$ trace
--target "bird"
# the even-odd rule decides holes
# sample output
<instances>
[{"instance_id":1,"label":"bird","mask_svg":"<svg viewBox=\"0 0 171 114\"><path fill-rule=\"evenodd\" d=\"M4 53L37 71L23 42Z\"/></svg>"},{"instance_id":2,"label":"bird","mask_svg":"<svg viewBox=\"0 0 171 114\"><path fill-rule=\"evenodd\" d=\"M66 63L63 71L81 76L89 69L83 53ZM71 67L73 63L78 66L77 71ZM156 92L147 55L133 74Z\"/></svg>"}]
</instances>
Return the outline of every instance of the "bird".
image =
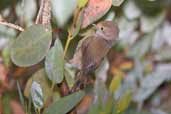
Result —
<instances>
[{"instance_id":1,"label":"bird","mask_svg":"<svg viewBox=\"0 0 171 114\"><path fill-rule=\"evenodd\" d=\"M119 30L117 24L112 21L102 21L98 23L95 25L94 23L93 26L95 27L95 31L93 32L89 35L81 40L80 41L77 47L73 59L69 62L79 69L79 73L78 71L76 78L77 77L75 86L73 87L72 91L76 91L76 90L80 89L82 85L84 86L89 75L95 71L98 67L111 48L116 44L118 40ZM78 89L76 89L77 87Z\"/></svg>"}]
</instances>

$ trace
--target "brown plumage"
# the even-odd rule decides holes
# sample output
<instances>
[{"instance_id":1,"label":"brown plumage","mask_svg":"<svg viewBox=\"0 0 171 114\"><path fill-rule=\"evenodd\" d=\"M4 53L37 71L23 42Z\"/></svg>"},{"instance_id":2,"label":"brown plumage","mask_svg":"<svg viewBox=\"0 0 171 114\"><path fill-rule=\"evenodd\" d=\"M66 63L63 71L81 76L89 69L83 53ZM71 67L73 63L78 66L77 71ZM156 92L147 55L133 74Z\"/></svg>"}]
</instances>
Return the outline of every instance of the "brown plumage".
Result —
<instances>
[{"instance_id":1,"label":"brown plumage","mask_svg":"<svg viewBox=\"0 0 171 114\"><path fill-rule=\"evenodd\" d=\"M107 54L108 52L111 48L117 41L119 32L119 30L116 24L115 24L111 21L105 21L101 22L96 25L95 24L96 30L96 31L86 38L79 42L79 46L76 50L76 52L73 59L72 59L71 63L78 67L80 70L79 74L78 72L79 78L78 80L80 80L84 79L85 81L86 76L90 74L90 73L95 71L96 69L100 64L102 60Z\"/></svg>"}]
</instances>

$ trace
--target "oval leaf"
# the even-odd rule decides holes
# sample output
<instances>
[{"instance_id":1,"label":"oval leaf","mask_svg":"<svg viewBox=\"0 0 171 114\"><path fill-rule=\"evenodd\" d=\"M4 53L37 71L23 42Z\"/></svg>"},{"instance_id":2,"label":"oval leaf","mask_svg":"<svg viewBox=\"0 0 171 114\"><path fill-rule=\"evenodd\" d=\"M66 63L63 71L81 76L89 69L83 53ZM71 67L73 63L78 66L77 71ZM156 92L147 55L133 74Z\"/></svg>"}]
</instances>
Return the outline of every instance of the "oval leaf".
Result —
<instances>
[{"instance_id":1,"label":"oval leaf","mask_svg":"<svg viewBox=\"0 0 171 114\"><path fill-rule=\"evenodd\" d=\"M43 94L44 98L43 96L45 102L48 100L49 96L53 96L53 97L55 101L59 99L60 96L58 91L53 92L51 89L51 84L49 80L48 81L47 76L45 70L46 69L41 69L39 70L29 78L26 84L24 91L24 96L28 98L29 98L30 94L31 90L30 92L31 88L32 82L35 81L40 84L40 85L42 89Z\"/></svg>"},{"instance_id":2,"label":"oval leaf","mask_svg":"<svg viewBox=\"0 0 171 114\"><path fill-rule=\"evenodd\" d=\"M131 92L128 90L126 92L121 98L118 102L117 105L117 111L119 114L124 112L129 106L132 98Z\"/></svg>"},{"instance_id":3,"label":"oval leaf","mask_svg":"<svg viewBox=\"0 0 171 114\"><path fill-rule=\"evenodd\" d=\"M67 84L70 89L73 87L75 81L75 77L76 71L70 66L68 65L70 64L66 64L65 67L65 72L64 73Z\"/></svg>"},{"instance_id":4,"label":"oval leaf","mask_svg":"<svg viewBox=\"0 0 171 114\"><path fill-rule=\"evenodd\" d=\"M56 102L51 105L46 109L45 110L43 114L54 114L55 111L55 114L65 114L71 110L74 106L78 104L85 94L83 91L79 91L79 92L74 93L68 96L62 98Z\"/></svg>"},{"instance_id":5,"label":"oval leaf","mask_svg":"<svg viewBox=\"0 0 171 114\"><path fill-rule=\"evenodd\" d=\"M101 17L105 15L112 5L112 0L89 0L87 6L85 7L83 17L82 28L86 28L87 26L101 18Z\"/></svg>"},{"instance_id":6,"label":"oval leaf","mask_svg":"<svg viewBox=\"0 0 171 114\"><path fill-rule=\"evenodd\" d=\"M152 38L154 37L154 33L152 31L152 33L144 35L138 42L129 49L130 51L128 53L128 57L135 58L140 58L144 56L149 50L151 47Z\"/></svg>"},{"instance_id":7,"label":"oval leaf","mask_svg":"<svg viewBox=\"0 0 171 114\"><path fill-rule=\"evenodd\" d=\"M31 86L31 95L33 102L33 103L35 107L35 108L39 109L37 108L42 108L43 106L43 94L40 84L35 81L34 80Z\"/></svg>"},{"instance_id":8,"label":"oval leaf","mask_svg":"<svg viewBox=\"0 0 171 114\"><path fill-rule=\"evenodd\" d=\"M164 12L162 12L160 13L154 17L153 17L142 15L140 19L140 23L141 27L140 25L141 32L142 31L146 33L149 33L155 30L156 30L156 27L157 29L164 20Z\"/></svg>"},{"instance_id":9,"label":"oval leaf","mask_svg":"<svg viewBox=\"0 0 171 114\"><path fill-rule=\"evenodd\" d=\"M56 20L58 25L61 27L63 27L66 23L68 20L72 15L77 5L77 0L51 0L52 4L52 12Z\"/></svg>"},{"instance_id":10,"label":"oval leaf","mask_svg":"<svg viewBox=\"0 0 171 114\"><path fill-rule=\"evenodd\" d=\"M17 39L14 42L11 48L11 58L14 63L19 66L24 67L30 66L35 64L41 61L44 57L48 51L51 43L52 37L51 32L46 30L46 27L42 25L33 25L19 35Z\"/></svg>"},{"instance_id":11,"label":"oval leaf","mask_svg":"<svg viewBox=\"0 0 171 114\"><path fill-rule=\"evenodd\" d=\"M109 87L109 91L112 93L116 92L116 90L120 87L122 79L122 77L120 76L115 76L112 80L112 81Z\"/></svg>"},{"instance_id":12,"label":"oval leaf","mask_svg":"<svg viewBox=\"0 0 171 114\"><path fill-rule=\"evenodd\" d=\"M64 70L64 65L63 52L63 48L61 43L59 39L57 38L53 47L51 48L46 57L45 64L45 68L48 75L48 77L52 82L56 84L56 83L60 83L63 79L64 75L63 76Z\"/></svg>"}]
</instances>

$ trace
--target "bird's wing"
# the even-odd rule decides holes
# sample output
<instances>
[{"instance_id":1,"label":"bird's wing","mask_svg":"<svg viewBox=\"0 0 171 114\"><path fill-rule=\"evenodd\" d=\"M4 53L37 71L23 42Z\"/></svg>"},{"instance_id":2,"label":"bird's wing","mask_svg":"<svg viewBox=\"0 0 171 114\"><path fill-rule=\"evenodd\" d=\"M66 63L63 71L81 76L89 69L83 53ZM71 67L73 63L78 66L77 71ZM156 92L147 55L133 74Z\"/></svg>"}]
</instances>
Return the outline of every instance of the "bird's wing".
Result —
<instances>
[{"instance_id":1,"label":"bird's wing","mask_svg":"<svg viewBox=\"0 0 171 114\"><path fill-rule=\"evenodd\" d=\"M81 49L84 41L87 40L88 37L84 37L86 38L81 39L78 44L77 46L73 57L69 62L71 64L75 67L80 70L82 69L82 49Z\"/></svg>"},{"instance_id":2,"label":"bird's wing","mask_svg":"<svg viewBox=\"0 0 171 114\"><path fill-rule=\"evenodd\" d=\"M101 61L106 55L109 50L109 48L106 41L102 38L97 38L94 36L90 36L92 37L87 38L87 40L85 40L82 46L82 68L85 73L89 73L93 71L98 67L101 62Z\"/></svg>"}]
</instances>

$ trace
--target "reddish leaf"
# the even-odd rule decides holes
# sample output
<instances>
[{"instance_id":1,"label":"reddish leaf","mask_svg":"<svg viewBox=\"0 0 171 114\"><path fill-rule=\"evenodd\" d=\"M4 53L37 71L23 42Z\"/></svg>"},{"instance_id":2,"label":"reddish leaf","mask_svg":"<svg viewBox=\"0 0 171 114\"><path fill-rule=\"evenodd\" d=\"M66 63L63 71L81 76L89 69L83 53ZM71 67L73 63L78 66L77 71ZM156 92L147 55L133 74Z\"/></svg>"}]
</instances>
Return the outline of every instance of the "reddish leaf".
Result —
<instances>
[{"instance_id":1,"label":"reddish leaf","mask_svg":"<svg viewBox=\"0 0 171 114\"><path fill-rule=\"evenodd\" d=\"M84 13L83 17L82 28L86 28L87 26L101 18L101 17L105 15L112 5L112 0L89 0L87 5L84 9Z\"/></svg>"},{"instance_id":2,"label":"reddish leaf","mask_svg":"<svg viewBox=\"0 0 171 114\"><path fill-rule=\"evenodd\" d=\"M79 104L76 109L77 114L87 114L88 110L90 107L93 101L93 97L90 95L86 95Z\"/></svg>"},{"instance_id":3,"label":"reddish leaf","mask_svg":"<svg viewBox=\"0 0 171 114\"><path fill-rule=\"evenodd\" d=\"M15 100L11 100L13 101L10 101L10 105L13 112L13 114L25 114L23 110L21 105Z\"/></svg>"}]
</instances>

